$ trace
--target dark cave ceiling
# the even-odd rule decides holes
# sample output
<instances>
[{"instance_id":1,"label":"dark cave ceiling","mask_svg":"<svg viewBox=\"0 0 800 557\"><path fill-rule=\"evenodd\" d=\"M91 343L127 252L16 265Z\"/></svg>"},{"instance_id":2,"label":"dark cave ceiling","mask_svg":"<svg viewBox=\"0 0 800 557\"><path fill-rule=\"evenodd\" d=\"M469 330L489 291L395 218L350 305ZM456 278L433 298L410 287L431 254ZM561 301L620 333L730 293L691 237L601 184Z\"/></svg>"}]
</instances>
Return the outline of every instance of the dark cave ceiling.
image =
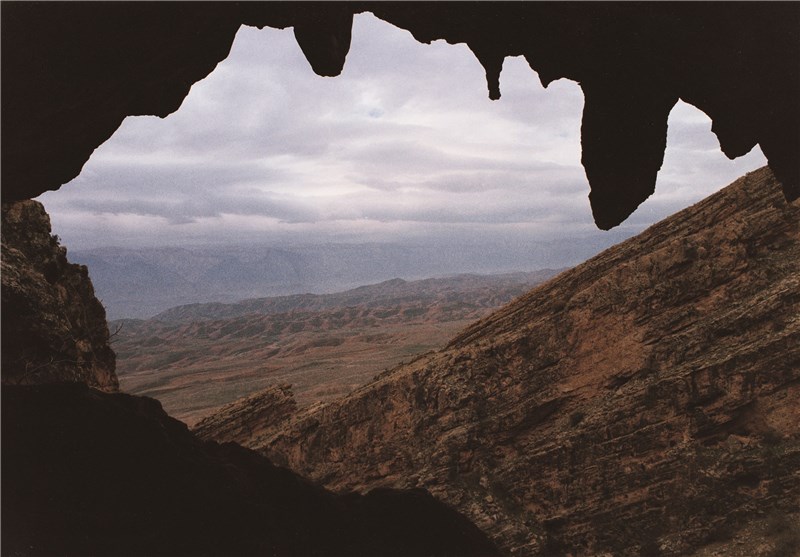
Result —
<instances>
[{"instance_id":1,"label":"dark cave ceiling","mask_svg":"<svg viewBox=\"0 0 800 557\"><path fill-rule=\"evenodd\" d=\"M732 159L759 145L790 201L800 196L800 3L699 3L397 2L314 3L250 2L203 3L184 2L2 2L2 199L8 201L33 197L58 188L78 175L95 148L109 138L127 115L167 115L178 109L193 83L207 76L228 54L239 26L291 28L314 72L327 77L340 74L348 53L353 15L365 11L409 32L423 44L442 38L450 43L466 43L486 70L489 97L499 98L499 75L504 57L522 55L545 85L561 77L579 82L585 97L582 127L582 161L591 189L590 198L596 224L605 230L619 224L654 191L656 176L663 160L669 111L680 98L710 116L722 151Z\"/></svg>"}]
</instances>

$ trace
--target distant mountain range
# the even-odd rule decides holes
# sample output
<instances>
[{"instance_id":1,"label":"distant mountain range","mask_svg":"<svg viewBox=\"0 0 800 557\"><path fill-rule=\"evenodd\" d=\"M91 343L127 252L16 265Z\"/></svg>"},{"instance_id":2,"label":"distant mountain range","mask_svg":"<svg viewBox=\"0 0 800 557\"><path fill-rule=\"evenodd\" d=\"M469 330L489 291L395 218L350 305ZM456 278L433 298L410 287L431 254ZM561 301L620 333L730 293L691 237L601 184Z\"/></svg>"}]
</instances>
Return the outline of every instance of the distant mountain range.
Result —
<instances>
[{"instance_id":1,"label":"distant mountain range","mask_svg":"<svg viewBox=\"0 0 800 557\"><path fill-rule=\"evenodd\" d=\"M168 308L184 304L212 302L235 302L243 299L304 293L329 293L396 278L411 280L467 273L493 274L547 268L562 268L576 264L626 237L626 233L612 232L601 238L565 238L557 241L514 244L487 241L482 244L460 245L454 241L421 243L416 245L396 243L331 244L294 246L242 245L140 248L102 248L69 251L70 260L87 265L97 294L106 308L109 319L148 318Z\"/></svg>"},{"instance_id":2,"label":"distant mountain range","mask_svg":"<svg viewBox=\"0 0 800 557\"><path fill-rule=\"evenodd\" d=\"M396 278L376 284L362 286L342 292L327 294L300 294L244 300L236 303L201 303L176 306L158 314L151 319L163 322L182 323L211 319L227 319L250 314L268 315L293 312L318 312L338 308L353 307L376 308L399 307L420 309L422 315L442 306L451 308L470 309L497 307L509 301L516 295L522 294L529 287L552 277L562 270L545 269L539 271L510 273L494 275L461 274L450 277L433 278L411 281Z\"/></svg>"}]
</instances>

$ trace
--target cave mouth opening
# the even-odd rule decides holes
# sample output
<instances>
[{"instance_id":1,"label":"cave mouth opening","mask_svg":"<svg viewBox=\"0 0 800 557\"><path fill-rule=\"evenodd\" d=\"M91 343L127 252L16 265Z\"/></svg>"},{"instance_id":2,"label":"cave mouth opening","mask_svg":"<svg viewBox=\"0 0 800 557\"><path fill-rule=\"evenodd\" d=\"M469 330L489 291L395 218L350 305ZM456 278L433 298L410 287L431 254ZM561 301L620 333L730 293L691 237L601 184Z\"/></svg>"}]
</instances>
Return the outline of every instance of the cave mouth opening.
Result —
<instances>
[{"instance_id":1,"label":"cave mouth opening","mask_svg":"<svg viewBox=\"0 0 800 557\"><path fill-rule=\"evenodd\" d=\"M502 99L488 100L484 70L465 45L420 44L407 33L366 13L354 18L352 47L342 75L325 79L313 74L289 30L240 28L230 54L207 78L195 84L179 110L166 118L129 116L111 139L97 149L78 178L61 190L40 196L73 261L87 264L114 331L125 318L147 319L174 306L313 292L329 293L397 278L409 280L465 273L492 274L572 266L730 182L745 171L765 164L758 151L731 163L719 152L706 115L680 102L670 116L668 147L657 190L625 224L611 232L598 231L592 219L584 170L580 165L580 133L583 96L575 83L561 79L544 88L522 57L506 59L501 77ZM147 375L132 389L125 385L132 367L161 370L187 364L195 357L185 345L195 333L161 330L138 340L158 358L142 362L132 345L116 346L123 389L156 397L165 379ZM212 380L199 396L219 403L252 391L252 376L272 369L252 362L224 389ZM305 343L334 349L348 342L344 337L327 334ZM154 346L184 334L185 339L161 353ZM243 321L227 327L263 331L263 325ZM202 369L197 373L217 379L229 360L214 370ZM424 351L429 346L418 339L408 345ZM253 354L268 359L270 349Z\"/></svg>"},{"instance_id":2,"label":"cave mouth opening","mask_svg":"<svg viewBox=\"0 0 800 557\"><path fill-rule=\"evenodd\" d=\"M669 145L656 192L627 222L610 234L598 231L592 220L585 175L580 163L580 131L583 97L577 84L561 79L544 88L522 57L506 59L501 77L502 99L488 101L483 68L464 44L418 43L409 33L366 13L355 16L351 49L342 76L321 79L311 71L290 29L240 27L230 54L206 79L196 83L178 111L164 119L151 116L128 117L112 138L97 149L79 176L62 189L39 196L50 214L54 230L79 260L86 250L173 248L267 244L278 247L314 244L395 244L432 245L441 255L474 251L476 260L507 249L503 263L457 262L436 272L489 272L572 265L705 196L765 161L758 150L731 163L718 152L707 116L680 101L671 114ZM411 270L402 277L423 277L427 272ZM121 314L110 308L110 317L144 317Z\"/></svg>"}]
</instances>

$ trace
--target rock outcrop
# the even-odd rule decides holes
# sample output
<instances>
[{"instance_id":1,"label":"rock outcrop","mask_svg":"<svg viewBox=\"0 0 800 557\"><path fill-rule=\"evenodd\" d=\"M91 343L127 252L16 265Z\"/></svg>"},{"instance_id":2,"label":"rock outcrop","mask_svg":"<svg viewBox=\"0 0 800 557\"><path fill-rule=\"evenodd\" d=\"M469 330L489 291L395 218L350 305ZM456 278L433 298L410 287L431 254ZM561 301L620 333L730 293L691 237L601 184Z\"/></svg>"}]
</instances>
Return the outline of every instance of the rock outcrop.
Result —
<instances>
[{"instance_id":1,"label":"rock outcrop","mask_svg":"<svg viewBox=\"0 0 800 557\"><path fill-rule=\"evenodd\" d=\"M65 250L51 233L49 217L40 203L31 200L2 204L2 384L34 384L69 381L80 382L108 391L117 391L118 383L115 371L115 355L109 344L109 333L103 306L96 298L86 266L69 264Z\"/></svg>"},{"instance_id":2,"label":"rock outcrop","mask_svg":"<svg viewBox=\"0 0 800 557\"><path fill-rule=\"evenodd\" d=\"M163 117L178 109L193 83L207 76L228 54L239 25L291 27L314 72L327 76L340 74L348 52L353 14L369 11L427 43L439 39L468 45L485 69L491 98L499 98L499 77L505 57L523 55L544 85L563 77L579 83L586 99L582 127L582 161L592 190L590 198L597 225L605 230L618 224L652 193L665 148L668 113L679 98L709 114L723 153L734 159L759 144L790 200L800 196L800 171L795 158L800 149L800 35L800 6L796 3L576 3L512 2L428 3L360 2L282 3L278 2L68 3L48 4L17 2L4 4L2 24L3 79L3 201L20 200L57 188L77 176L94 149L110 137L127 115L153 114Z\"/></svg>"},{"instance_id":3,"label":"rock outcrop","mask_svg":"<svg viewBox=\"0 0 800 557\"><path fill-rule=\"evenodd\" d=\"M251 439L247 444L334 490L423 487L468 516L504 550L517 555L684 555L763 513L795 510L800 499L800 264L800 205L786 203L770 170L765 167L742 178L720 192L549 281L460 334L447 348L390 371L341 401L299 413L279 433Z\"/></svg>"},{"instance_id":4,"label":"rock outcrop","mask_svg":"<svg viewBox=\"0 0 800 557\"><path fill-rule=\"evenodd\" d=\"M423 491L374 490L368 494L337 496L269 463L265 458L236 445L199 441L182 423L168 417L155 400L121 394L103 393L78 384L3 387L2 412L2 542L4 555L139 555L192 556L202 555L393 556L411 555L492 556L498 552L473 524Z\"/></svg>"},{"instance_id":5,"label":"rock outcrop","mask_svg":"<svg viewBox=\"0 0 800 557\"><path fill-rule=\"evenodd\" d=\"M253 438L268 435L286 422L297 411L297 404L292 394L290 385L275 385L226 405L216 412L200 421L191 430L201 439L243 444Z\"/></svg>"}]
</instances>

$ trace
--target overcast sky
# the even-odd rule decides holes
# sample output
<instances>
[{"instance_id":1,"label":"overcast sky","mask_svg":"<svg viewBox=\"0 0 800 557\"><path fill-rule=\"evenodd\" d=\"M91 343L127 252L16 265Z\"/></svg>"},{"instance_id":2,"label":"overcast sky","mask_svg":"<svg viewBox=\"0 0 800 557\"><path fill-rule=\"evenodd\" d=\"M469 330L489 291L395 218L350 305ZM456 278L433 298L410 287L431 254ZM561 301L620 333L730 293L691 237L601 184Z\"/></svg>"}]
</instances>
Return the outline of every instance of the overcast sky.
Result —
<instances>
[{"instance_id":1,"label":"overcast sky","mask_svg":"<svg viewBox=\"0 0 800 557\"><path fill-rule=\"evenodd\" d=\"M501 100L489 101L482 67L465 45L419 44L408 33L366 14L355 17L351 50L341 77L323 78L313 74L290 30L240 28L229 57L208 77L195 85L179 110L165 119L130 116L109 141L97 149L76 180L39 198L52 216L53 229L71 249L105 246L148 246L230 241L238 239L297 242L419 240L431 238L488 238L518 241L605 234L594 227L588 200L589 187L580 163L580 122L583 100L578 84L560 79L545 90L522 58L506 58L501 79ZM667 153L655 194L621 228L632 233L704 197L766 162L759 149L731 162L720 151L707 116L680 102L670 115Z\"/></svg>"}]
</instances>

